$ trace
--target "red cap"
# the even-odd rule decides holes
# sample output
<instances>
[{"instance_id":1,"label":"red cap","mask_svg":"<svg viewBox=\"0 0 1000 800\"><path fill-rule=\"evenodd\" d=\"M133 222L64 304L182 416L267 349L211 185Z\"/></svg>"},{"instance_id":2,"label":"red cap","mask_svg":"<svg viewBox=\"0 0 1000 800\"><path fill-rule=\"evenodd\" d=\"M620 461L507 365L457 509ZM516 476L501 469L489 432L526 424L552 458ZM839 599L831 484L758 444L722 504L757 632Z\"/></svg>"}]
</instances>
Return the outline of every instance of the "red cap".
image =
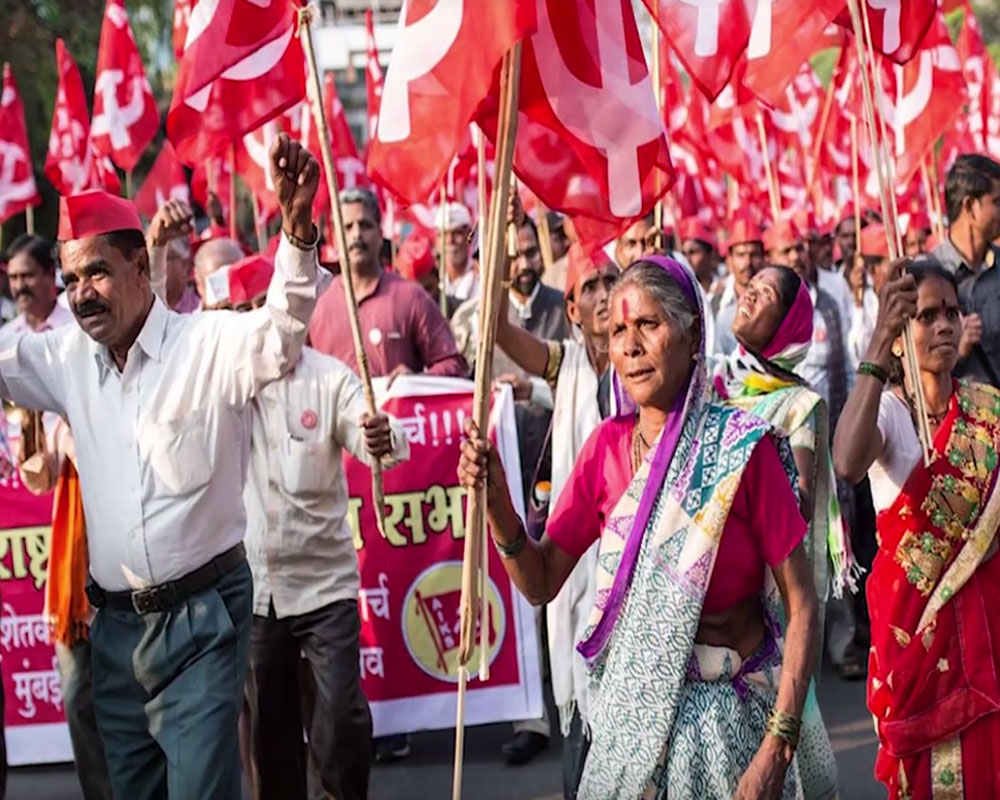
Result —
<instances>
[{"instance_id":1,"label":"red cap","mask_svg":"<svg viewBox=\"0 0 1000 800\"><path fill-rule=\"evenodd\" d=\"M803 237L798 228L792 220L781 220L768 229L764 235L764 245L765 251L769 251L788 247L798 242L803 241Z\"/></svg>"},{"instance_id":2,"label":"red cap","mask_svg":"<svg viewBox=\"0 0 1000 800\"><path fill-rule=\"evenodd\" d=\"M799 209L793 213L792 219L798 230L803 232L808 236L821 236L820 224L814 213L808 209Z\"/></svg>"},{"instance_id":3,"label":"red cap","mask_svg":"<svg viewBox=\"0 0 1000 800\"><path fill-rule=\"evenodd\" d=\"M932 227L931 219L927 213L923 211L915 211L910 214L907 224L907 233L914 231L931 231Z\"/></svg>"},{"instance_id":4,"label":"red cap","mask_svg":"<svg viewBox=\"0 0 1000 800\"><path fill-rule=\"evenodd\" d=\"M90 190L73 195L60 197L60 211L57 238L60 242L100 235L121 230L143 230L137 210L130 200L109 194L101 190Z\"/></svg>"},{"instance_id":5,"label":"red cap","mask_svg":"<svg viewBox=\"0 0 1000 800\"><path fill-rule=\"evenodd\" d=\"M678 234L678 239L682 242L688 240L695 240L700 241L710 246L713 250L718 251L718 241L716 235L697 217L686 217L679 222L677 230Z\"/></svg>"},{"instance_id":6,"label":"red cap","mask_svg":"<svg viewBox=\"0 0 1000 800\"><path fill-rule=\"evenodd\" d=\"M886 227L880 223L871 223L864 228L861 232L861 252L862 256L888 258L889 254Z\"/></svg>"},{"instance_id":7,"label":"red cap","mask_svg":"<svg viewBox=\"0 0 1000 800\"><path fill-rule=\"evenodd\" d=\"M567 255L567 270L564 294L567 298L572 294L580 278L607 265L614 263L600 247L589 255L579 243L575 243L570 246Z\"/></svg>"},{"instance_id":8,"label":"red cap","mask_svg":"<svg viewBox=\"0 0 1000 800\"><path fill-rule=\"evenodd\" d=\"M267 292L274 270L273 262L269 258L259 255L252 255L230 265L228 277L229 281L229 301L234 306L249 303Z\"/></svg>"},{"instance_id":9,"label":"red cap","mask_svg":"<svg viewBox=\"0 0 1000 800\"><path fill-rule=\"evenodd\" d=\"M728 234L727 249L737 245L752 242L763 242L763 235L759 226L755 221L748 216L741 216L734 219L729 226Z\"/></svg>"},{"instance_id":10,"label":"red cap","mask_svg":"<svg viewBox=\"0 0 1000 800\"><path fill-rule=\"evenodd\" d=\"M433 245L427 237L415 232L411 232L404 241L398 251L395 266L396 272L402 277L415 281L434 270L437 266Z\"/></svg>"}]
</instances>

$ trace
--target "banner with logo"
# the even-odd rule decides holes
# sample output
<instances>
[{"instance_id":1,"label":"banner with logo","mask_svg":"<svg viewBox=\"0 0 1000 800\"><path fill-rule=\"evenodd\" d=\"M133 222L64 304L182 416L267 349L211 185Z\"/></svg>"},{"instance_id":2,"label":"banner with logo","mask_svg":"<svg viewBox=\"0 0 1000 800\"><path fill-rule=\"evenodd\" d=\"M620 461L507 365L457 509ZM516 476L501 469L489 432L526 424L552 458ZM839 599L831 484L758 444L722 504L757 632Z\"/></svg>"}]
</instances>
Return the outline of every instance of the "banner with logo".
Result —
<instances>
[{"instance_id":1,"label":"banner with logo","mask_svg":"<svg viewBox=\"0 0 1000 800\"><path fill-rule=\"evenodd\" d=\"M0 662L5 700L4 718L8 763L16 765L72 761L72 753L63 711L61 685L43 611L52 509L52 495L34 496L21 484L16 473L0 482ZM12 449L16 452L17 443L15 438Z\"/></svg>"},{"instance_id":2,"label":"banner with logo","mask_svg":"<svg viewBox=\"0 0 1000 800\"><path fill-rule=\"evenodd\" d=\"M472 416L473 383L467 380L403 376L386 392L384 381L375 381L382 408L400 421L410 444L410 461L384 473L386 506L384 538L378 531L372 506L370 469L346 455L345 464L351 496L349 513L361 570L361 643L360 664L364 690L371 706L376 736L455 726L461 573L464 545L465 494L456 477L464 421ZM479 653L473 652L466 702L466 721L470 725L541 717L542 706L535 612L510 583L496 550L490 545L487 584L490 676L486 683L478 680ZM513 399L509 389L495 395L491 416L491 433L500 451L515 507L521 512L523 506Z\"/></svg>"},{"instance_id":3,"label":"banner with logo","mask_svg":"<svg viewBox=\"0 0 1000 800\"><path fill-rule=\"evenodd\" d=\"M386 535L383 539L375 525L369 468L345 455L349 489L349 515L361 569L359 605L362 621L359 659L364 691L370 702L377 735L454 726L455 719L460 581L464 542L464 491L458 486L457 465L464 420L472 415L472 383L465 380L404 376L387 388L387 381L375 381L384 408L401 421L410 444L411 460L385 473ZM5 698L5 733L11 766L73 760L63 709L59 677L43 611L53 495L33 496L15 476L0 482L0 660ZM490 680L483 684L473 674L468 686L466 718L468 725L541 717L542 701L534 611L509 582L495 549L489 547L489 604ZM516 509L521 510L521 484L512 396L507 389L495 397L490 426L503 460ZM469 671L476 672L480 658L474 652Z\"/></svg>"}]
</instances>

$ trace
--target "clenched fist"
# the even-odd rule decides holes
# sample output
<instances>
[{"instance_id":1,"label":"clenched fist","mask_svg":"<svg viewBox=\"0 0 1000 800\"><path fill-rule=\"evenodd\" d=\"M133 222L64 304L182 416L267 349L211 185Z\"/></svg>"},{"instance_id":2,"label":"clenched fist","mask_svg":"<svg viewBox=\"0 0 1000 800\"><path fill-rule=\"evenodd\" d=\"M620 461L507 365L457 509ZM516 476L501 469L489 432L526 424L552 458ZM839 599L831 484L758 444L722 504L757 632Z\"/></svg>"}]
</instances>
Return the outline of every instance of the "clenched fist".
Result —
<instances>
[{"instance_id":1,"label":"clenched fist","mask_svg":"<svg viewBox=\"0 0 1000 800\"><path fill-rule=\"evenodd\" d=\"M178 200L168 200L157 212L150 224L147 236L149 245L153 247L163 247L171 240L188 236L193 230L193 213L185 202Z\"/></svg>"},{"instance_id":2,"label":"clenched fist","mask_svg":"<svg viewBox=\"0 0 1000 800\"><path fill-rule=\"evenodd\" d=\"M281 132L272 144L270 152L271 177L282 213L284 231L305 241L311 241L313 237L312 205L318 188L320 172L318 162L301 143L291 140L287 134Z\"/></svg>"}]
</instances>

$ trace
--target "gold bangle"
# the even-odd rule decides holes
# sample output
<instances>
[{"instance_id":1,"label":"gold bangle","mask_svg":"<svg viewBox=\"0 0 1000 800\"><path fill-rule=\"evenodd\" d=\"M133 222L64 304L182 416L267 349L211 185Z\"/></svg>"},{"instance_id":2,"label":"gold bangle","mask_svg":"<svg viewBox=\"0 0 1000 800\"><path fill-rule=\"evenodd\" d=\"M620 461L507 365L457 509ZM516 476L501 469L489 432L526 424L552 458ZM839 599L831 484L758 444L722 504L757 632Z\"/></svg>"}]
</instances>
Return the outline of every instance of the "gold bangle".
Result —
<instances>
[{"instance_id":1,"label":"gold bangle","mask_svg":"<svg viewBox=\"0 0 1000 800\"><path fill-rule=\"evenodd\" d=\"M799 718L775 708L771 712L766 724L765 733L769 734L788 744L793 750L797 748L800 734L801 722Z\"/></svg>"}]
</instances>

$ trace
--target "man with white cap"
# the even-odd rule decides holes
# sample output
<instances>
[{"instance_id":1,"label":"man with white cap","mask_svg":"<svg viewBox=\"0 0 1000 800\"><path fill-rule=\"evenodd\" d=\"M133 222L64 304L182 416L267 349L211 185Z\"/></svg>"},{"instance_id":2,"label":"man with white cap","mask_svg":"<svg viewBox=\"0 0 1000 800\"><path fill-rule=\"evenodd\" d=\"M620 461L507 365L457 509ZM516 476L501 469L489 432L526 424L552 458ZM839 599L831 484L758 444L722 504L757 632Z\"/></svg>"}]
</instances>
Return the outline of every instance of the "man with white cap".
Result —
<instances>
[{"instance_id":1,"label":"man with white cap","mask_svg":"<svg viewBox=\"0 0 1000 800\"><path fill-rule=\"evenodd\" d=\"M60 199L59 254L71 307L81 327L25 335L0 352L0 396L22 405L56 410L67 418L76 440L90 561L89 598L98 611L91 627L95 710L116 798L240 798L240 776L236 729L243 693L249 643L252 585L242 541L247 524L241 495L247 463L247 450L232 445L243 436L246 407L265 385L286 373L298 359L316 298L316 232L311 213L319 176L318 163L305 149L281 133L271 147L271 172L283 219L277 266L265 307L249 314L177 315L152 294L145 237L131 202L96 190Z\"/></svg>"},{"instance_id":2,"label":"man with white cap","mask_svg":"<svg viewBox=\"0 0 1000 800\"><path fill-rule=\"evenodd\" d=\"M435 222L437 230L444 230L445 250L441 256L444 260L446 277L444 289L446 294L461 302L478 296L480 279L476 265L470 260L470 243L469 239L472 228L471 214L465 205L455 202L448 202L438 207Z\"/></svg>"}]
</instances>

